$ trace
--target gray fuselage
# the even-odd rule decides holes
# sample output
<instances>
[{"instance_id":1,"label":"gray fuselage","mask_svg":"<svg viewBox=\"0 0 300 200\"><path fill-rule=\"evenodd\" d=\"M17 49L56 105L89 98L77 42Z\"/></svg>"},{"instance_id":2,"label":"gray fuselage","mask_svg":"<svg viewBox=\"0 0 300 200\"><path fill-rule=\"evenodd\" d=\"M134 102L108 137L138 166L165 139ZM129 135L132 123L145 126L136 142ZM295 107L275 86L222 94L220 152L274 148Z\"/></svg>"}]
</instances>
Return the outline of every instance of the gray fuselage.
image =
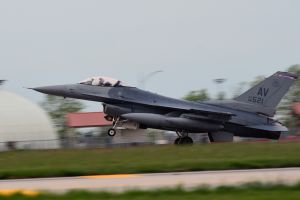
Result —
<instances>
[{"instance_id":1,"label":"gray fuselage","mask_svg":"<svg viewBox=\"0 0 300 200\"><path fill-rule=\"evenodd\" d=\"M203 102L193 102L175 99L152 93L133 87L99 87L90 85L78 84L72 84L66 85L46 87L35 88L35 90L45 93L60 96L99 102L103 102L105 113L113 117L123 117L131 121L138 122L141 127L162 129L176 131L184 131L192 133L207 132L230 132L237 136L278 139L281 133L287 130L284 126L267 116L252 111L250 112L242 109L238 102L230 101L215 102L211 101Z\"/></svg>"}]
</instances>

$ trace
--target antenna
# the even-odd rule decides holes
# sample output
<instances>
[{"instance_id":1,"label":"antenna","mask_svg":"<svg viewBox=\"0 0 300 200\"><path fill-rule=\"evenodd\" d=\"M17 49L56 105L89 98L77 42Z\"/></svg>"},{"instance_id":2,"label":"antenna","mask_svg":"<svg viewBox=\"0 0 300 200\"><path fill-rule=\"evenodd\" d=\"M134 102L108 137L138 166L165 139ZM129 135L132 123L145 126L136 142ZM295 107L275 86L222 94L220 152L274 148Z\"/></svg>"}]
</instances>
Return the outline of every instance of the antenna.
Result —
<instances>
[{"instance_id":1,"label":"antenna","mask_svg":"<svg viewBox=\"0 0 300 200\"><path fill-rule=\"evenodd\" d=\"M144 77L143 78L143 79L139 81L139 85L143 90L145 86L145 84L148 80L154 76L159 73L161 73L164 71L160 70L156 70L158 71L154 71L148 74Z\"/></svg>"}]
</instances>

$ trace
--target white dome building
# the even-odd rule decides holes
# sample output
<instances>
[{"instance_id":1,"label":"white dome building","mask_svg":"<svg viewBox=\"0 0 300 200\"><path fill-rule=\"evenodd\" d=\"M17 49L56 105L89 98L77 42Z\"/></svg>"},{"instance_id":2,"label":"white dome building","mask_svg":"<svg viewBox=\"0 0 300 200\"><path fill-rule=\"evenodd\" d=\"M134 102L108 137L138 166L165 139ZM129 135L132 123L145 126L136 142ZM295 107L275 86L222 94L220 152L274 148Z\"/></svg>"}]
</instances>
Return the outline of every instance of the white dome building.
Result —
<instances>
[{"instance_id":1,"label":"white dome building","mask_svg":"<svg viewBox=\"0 0 300 200\"><path fill-rule=\"evenodd\" d=\"M58 135L57 135L49 117L40 107L29 101L24 98L12 93L0 90L0 151L6 150L10 148L13 149L54 149L59 147Z\"/></svg>"}]
</instances>

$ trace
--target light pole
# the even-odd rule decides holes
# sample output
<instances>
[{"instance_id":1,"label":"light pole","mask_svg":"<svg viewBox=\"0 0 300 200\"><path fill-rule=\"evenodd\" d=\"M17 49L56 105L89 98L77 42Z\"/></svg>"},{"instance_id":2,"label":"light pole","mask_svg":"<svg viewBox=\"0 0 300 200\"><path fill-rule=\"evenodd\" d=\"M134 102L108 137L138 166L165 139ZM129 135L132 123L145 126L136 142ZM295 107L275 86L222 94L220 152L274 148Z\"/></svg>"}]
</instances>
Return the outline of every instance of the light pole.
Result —
<instances>
[{"instance_id":1,"label":"light pole","mask_svg":"<svg viewBox=\"0 0 300 200\"><path fill-rule=\"evenodd\" d=\"M160 70L156 70L158 71L154 71L148 74L142 78L139 82L139 84L140 88L144 89L145 85L148 80L154 76L159 73L161 73L164 71Z\"/></svg>"},{"instance_id":2,"label":"light pole","mask_svg":"<svg viewBox=\"0 0 300 200\"><path fill-rule=\"evenodd\" d=\"M224 78L219 78L217 79L212 80L214 81L214 82L217 86L218 93L217 95L217 99L219 100L223 100L225 98L225 94L223 90L222 86L226 81L226 79Z\"/></svg>"}]
</instances>

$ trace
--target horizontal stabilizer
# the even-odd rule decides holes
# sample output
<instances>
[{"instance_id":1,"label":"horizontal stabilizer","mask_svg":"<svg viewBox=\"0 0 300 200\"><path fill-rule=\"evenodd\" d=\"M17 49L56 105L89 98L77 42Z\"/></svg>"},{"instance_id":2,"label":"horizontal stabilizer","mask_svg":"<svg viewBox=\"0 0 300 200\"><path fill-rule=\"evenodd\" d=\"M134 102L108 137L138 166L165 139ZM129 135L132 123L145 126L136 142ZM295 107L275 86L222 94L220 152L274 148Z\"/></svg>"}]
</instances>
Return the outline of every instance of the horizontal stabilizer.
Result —
<instances>
[{"instance_id":1,"label":"horizontal stabilizer","mask_svg":"<svg viewBox=\"0 0 300 200\"><path fill-rule=\"evenodd\" d=\"M289 130L285 127L280 125L254 125L252 126L247 126L247 128L255 129L260 130L270 131L275 132L286 132Z\"/></svg>"}]
</instances>

